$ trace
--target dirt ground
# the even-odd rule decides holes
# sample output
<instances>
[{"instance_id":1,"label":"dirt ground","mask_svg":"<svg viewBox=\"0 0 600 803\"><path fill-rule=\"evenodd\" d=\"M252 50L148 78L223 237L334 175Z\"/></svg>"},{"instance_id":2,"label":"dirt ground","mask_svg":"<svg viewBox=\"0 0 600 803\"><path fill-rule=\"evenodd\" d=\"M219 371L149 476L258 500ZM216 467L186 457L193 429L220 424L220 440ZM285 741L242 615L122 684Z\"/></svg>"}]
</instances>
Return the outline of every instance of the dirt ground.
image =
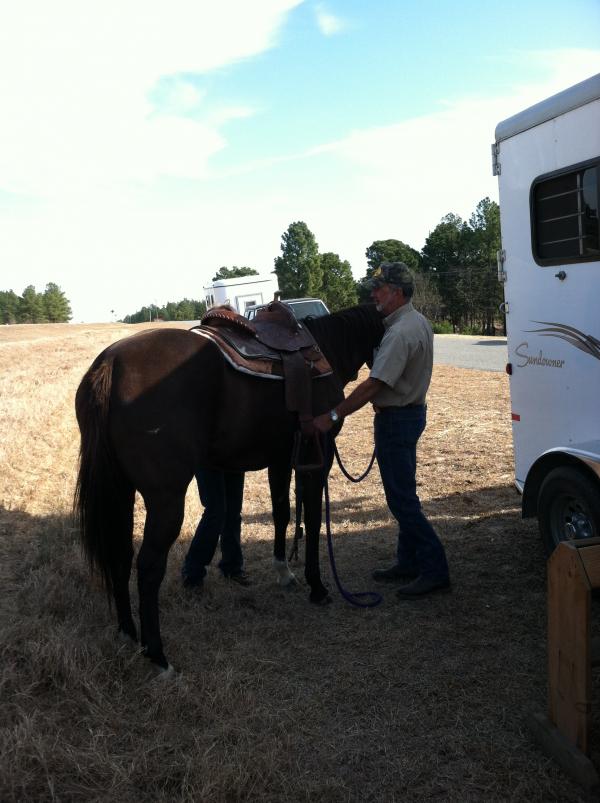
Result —
<instances>
[{"instance_id":1,"label":"dirt ground","mask_svg":"<svg viewBox=\"0 0 600 803\"><path fill-rule=\"evenodd\" d=\"M380 590L385 598L379 607L367 610L350 607L335 590L323 538L321 552L322 572L335 600L326 610L309 605L307 587L291 593L278 589L271 564L272 532L265 471L247 475L242 542L252 587L231 587L211 568L203 597L190 597L179 584L181 563L201 511L195 488L190 486L182 535L172 550L161 594L162 626L168 656L181 672L170 685L154 681L145 660L115 640L115 624L99 584L87 575L70 514L77 462L78 434L72 405L83 372L102 347L140 328L115 324L0 327L0 626L2 653L0 732L0 800L5 801L398 801L585 801L582 791L537 747L524 723L527 713L546 709L546 596L545 561L535 523L520 519L520 499L513 485L508 384L504 374L436 366L429 398L429 424L419 446L419 491L425 509L447 548L454 592L414 602L399 602L391 589L376 587L370 571L393 562L395 533L376 469L359 486L347 482L335 466L329 479L336 560L341 582L350 591ZM373 448L371 412L366 408L347 420L337 444L348 469L357 475L366 467ZM600 766L600 721L594 716L592 759ZM144 511L138 500L135 530L137 547L143 530Z\"/></svg>"}]
</instances>

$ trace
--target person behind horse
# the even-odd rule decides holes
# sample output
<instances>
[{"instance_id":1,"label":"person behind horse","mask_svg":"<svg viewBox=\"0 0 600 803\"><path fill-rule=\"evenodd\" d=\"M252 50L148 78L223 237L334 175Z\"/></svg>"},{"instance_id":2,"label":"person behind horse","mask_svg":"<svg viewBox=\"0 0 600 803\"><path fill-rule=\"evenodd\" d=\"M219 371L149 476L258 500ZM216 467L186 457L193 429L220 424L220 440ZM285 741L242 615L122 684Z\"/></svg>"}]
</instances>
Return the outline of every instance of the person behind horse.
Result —
<instances>
[{"instance_id":1,"label":"person behind horse","mask_svg":"<svg viewBox=\"0 0 600 803\"><path fill-rule=\"evenodd\" d=\"M426 395L431 379L433 359L433 332L427 319L413 308L414 278L403 262L383 262L373 275L370 284L372 297L383 319L385 333L375 354L370 376L356 387L348 397L332 411L316 418L314 424L319 431L326 433L337 420L351 414L369 402L373 403L376 454L388 506L399 525L396 561L390 568L374 570L373 576L375 580L402 582L397 594L401 598L415 598L430 593L450 590L449 570L444 548L436 532L424 514L416 490L416 448L418 440L426 425Z\"/></svg>"},{"instance_id":2,"label":"person behind horse","mask_svg":"<svg viewBox=\"0 0 600 803\"><path fill-rule=\"evenodd\" d=\"M204 510L184 561L182 572L184 586L201 590L207 571L207 567L213 559L219 540L222 556L218 566L223 576L245 587L251 583L244 569L243 555L241 545L241 516L245 474L241 472L229 472L207 469L198 469L195 474L201 501Z\"/></svg>"}]
</instances>

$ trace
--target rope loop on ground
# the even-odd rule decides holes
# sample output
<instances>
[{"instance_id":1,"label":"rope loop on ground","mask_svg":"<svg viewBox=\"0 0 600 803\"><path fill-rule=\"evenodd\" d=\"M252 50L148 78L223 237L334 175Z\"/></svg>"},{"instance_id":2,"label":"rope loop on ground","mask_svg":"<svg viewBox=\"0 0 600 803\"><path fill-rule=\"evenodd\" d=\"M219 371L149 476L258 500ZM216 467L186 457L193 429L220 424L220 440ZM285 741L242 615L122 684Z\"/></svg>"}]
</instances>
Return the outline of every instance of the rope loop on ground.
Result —
<instances>
[{"instance_id":1,"label":"rope loop on ground","mask_svg":"<svg viewBox=\"0 0 600 803\"><path fill-rule=\"evenodd\" d=\"M373 467L376 456L376 451L374 447L373 453L368 466L364 473L357 477L353 477L346 469L342 463L335 439L333 443L334 452L339 468L348 480L354 483L360 482L367 477Z\"/></svg>"}]
</instances>

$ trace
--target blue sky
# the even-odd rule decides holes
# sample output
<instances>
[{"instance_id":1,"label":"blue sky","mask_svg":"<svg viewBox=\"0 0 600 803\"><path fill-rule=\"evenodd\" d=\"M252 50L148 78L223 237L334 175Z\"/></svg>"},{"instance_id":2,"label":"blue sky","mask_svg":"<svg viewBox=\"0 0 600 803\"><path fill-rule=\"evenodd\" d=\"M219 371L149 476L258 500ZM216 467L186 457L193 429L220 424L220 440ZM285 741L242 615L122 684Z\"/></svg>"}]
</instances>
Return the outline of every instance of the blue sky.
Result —
<instances>
[{"instance_id":1,"label":"blue sky","mask_svg":"<svg viewBox=\"0 0 600 803\"><path fill-rule=\"evenodd\" d=\"M267 273L280 252L281 236L291 222L303 219L316 236L321 252L332 251L349 260L357 279L366 273L365 249L376 239L397 238L418 249L444 214L452 212L468 218L483 197L497 198L496 180L491 176L490 145L498 121L600 70L600 4L597 0L474 2L363 0L301 2L297 0L143 1L25 0L0 7L0 94L4 113L0 130L0 288L20 292L31 283L41 291L49 280L59 284L72 302L74 321L104 321L133 312L144 304L203 297L203 287L221 265L248 265Z\"/></svg>"}]
</instances>

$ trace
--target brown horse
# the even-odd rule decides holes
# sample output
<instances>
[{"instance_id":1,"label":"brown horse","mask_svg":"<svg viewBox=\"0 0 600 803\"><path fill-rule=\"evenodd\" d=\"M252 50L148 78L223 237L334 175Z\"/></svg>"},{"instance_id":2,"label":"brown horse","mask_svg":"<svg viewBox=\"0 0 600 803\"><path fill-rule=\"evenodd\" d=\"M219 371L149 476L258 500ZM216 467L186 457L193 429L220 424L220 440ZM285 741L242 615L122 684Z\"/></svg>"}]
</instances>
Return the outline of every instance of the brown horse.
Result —
<instances>
[{"instance_id":1,"label":"brown horse","mask_svg":"<svg viewBox=\"0 0 600 803\"><path fill-rule=\"evenodd\" d=\"M91 567L100 571L109 594L114 597L120 634L138 640L128 592L133 553L132 539L134 494L137 489L145 501L146 517L143 541L137 559L141 643L145 655L162 669L170 669L161 643L158 598L170 547L177 538L183 521L186 490L198 467L248 471L268 468L275 533L274 556L281 573L286 564L285 538L290 516L289 493L293 442L298 417L285 409L283 381L267 380L238 372L228 364L215 344L191 331L173 329L145 331L111 345L98 356L84 376L76 394L76 413L81 435L80 462L75 502L83 546ZM383 334L382 320L372 305L364 305L305 322L333 368L333 375L313 380L313 414L325 412L341 401L345 384L369 361ZM327 469L308 472L302 485L306 538L305 576L313 603L328 601L328 593L320 578L318 551L323 486Z\"/></svg>"}]
</instances>

